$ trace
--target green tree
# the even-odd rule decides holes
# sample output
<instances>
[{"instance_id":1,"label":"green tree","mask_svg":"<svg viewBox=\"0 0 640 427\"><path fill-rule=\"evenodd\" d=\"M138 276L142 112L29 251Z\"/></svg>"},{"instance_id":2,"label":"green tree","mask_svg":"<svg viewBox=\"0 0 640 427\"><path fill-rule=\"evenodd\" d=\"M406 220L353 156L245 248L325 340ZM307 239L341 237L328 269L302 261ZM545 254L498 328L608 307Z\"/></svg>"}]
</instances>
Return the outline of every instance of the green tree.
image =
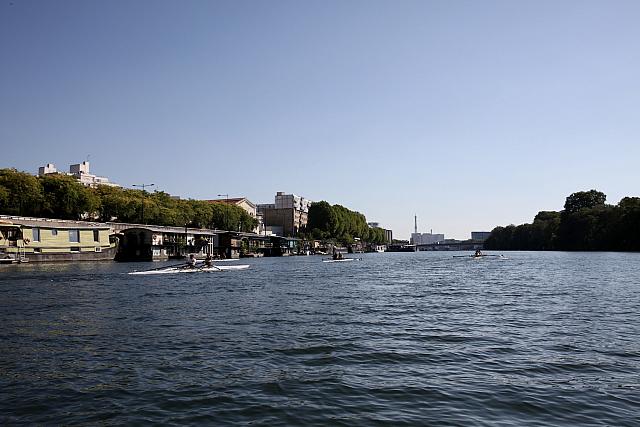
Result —
<instances>
[{"instance_id":1,"label":"green tree","mask_svg":"<svg viewBox=\"0 0 640 427\"><path fill-rule=\"evenodd\" d=\"M5 187L1 185L0 186L0 212L4 211L8 206L9 202L9 198L10 194L9 190Z\"/></svg>"},{"instance_id":2,"label":"green tree","mask_svg":"<svg viewBox=\"0 0 640 427\"><path fill-rule=\"evenodd\" d=\"M624 197L619 203L617 207L618 220L616 230L614 231L618 250L633 251L640 251L640 198L636 197Z\"/></svg>"},{"instance_id":3,"label":"green tree","mask_svg":"<svg viewBox=\"0 0 640 427\"><path fill-rule=\"evenodd\" d=\"M331 205L325 201L320 201L312 204L309 210L306 232L314 238L319 239L330 239L337 240L345 244L350 244L354 243L356 238L368 243L374 239L378 239L384 242L384 231L377 232L373 232L368 225L365 216L358 212L352 211L345 207L340 205Z\"/></svg>"},{"instance_id":4,"label":"green tree","mask_svg":"<svg viewBox=\"0 0 640 427\"><path fill-rule=\"evenodd\" d=\"M565 202L564 209L566 213L570 214L586 208L592 208L599 205L604 205L606 199L606 195L599 191L593 189L589 191L583 191L574 193L567 197Z\"/></svg>"},{"instance_id":5,"label":"green tree","mask_svg":"<svg viewBox=\"0 0 640 427\"><path fill-rule=\"evenodd\" d=\"M309 209L306 229L311 232L314 238L321 239L325 239L330 237L333 235L337 221L337 217L331 205L325 201L313 202Z\"/></svg>"},{"instance_id":6,"label":"green tree","mask_svg":"<svg viewBox=\"0 0 640 427\"><path fill-rule=\"evenodd\" d=\"M42 188L37 178L24 172L19 172L15 169L0 169L0 186L6 189L7 194L4 197L4 201L2 207L3 213L13 215L24 215L35 216L39 214L42 208L43 194Z\"/></svg>"},{"instance_id":7,"label":"green tree","mask_svg":"<svg viewBox=\"0 0 640 427\"><path fill-rule=\"evenodd\" d=\"M42 186L44 197L43 211L47 217L78 220L84 218L93 218L95 214L99 211L101 201L93 191L81 184L74 178L68 175L56 174L44 175L39 179Z\"/></svg>"},{"instance_id":8,"label":"green tree","mask_svg":"<svg viewBox=\"0 0 640 427\"><path fill-rule=\"evenodd\" d=\"M137 190L130 190L109 186L101 185L93 190L95 195L101 200L99 216L101 221L138 222L139 215L142 199Z\"/></svg>"},{"instance_id":9,"label":"green tree","mask_svg":"<svg viewBox=\"0 0 640 427\"><path fill-rule=\"evenodd\" d=\"M561 217L558 229L557 244L558 249L565 250L595 250L605 248L607 236L602 234L606 227L602 220L611 216L611 207L605 206L606 196L604 193L594 190L584 192L576 192L567 197Z\"/></svg>"}]
</instances>

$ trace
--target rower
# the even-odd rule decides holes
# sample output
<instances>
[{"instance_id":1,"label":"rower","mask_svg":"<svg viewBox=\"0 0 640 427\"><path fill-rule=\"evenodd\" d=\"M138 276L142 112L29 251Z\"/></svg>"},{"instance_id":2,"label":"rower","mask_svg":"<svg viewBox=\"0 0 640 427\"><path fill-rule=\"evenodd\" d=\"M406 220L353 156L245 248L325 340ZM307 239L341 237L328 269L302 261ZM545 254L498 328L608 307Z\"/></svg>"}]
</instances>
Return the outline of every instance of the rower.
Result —
<instances>
[{"instance_id":1,"label":"rower","mask_svg":"<svg viewBox=\"0 0 640 427\"><path fill-rule=\"evenodd\" d=\"M213 256L212 258L211 254L207 254L206 259L205 257L204 263L205 267L212 267L213 263Z\"/></svg>"},{"instance_id":2,"label":"rower","mask_svg":"<svg viewBox=\"0 0 640 427\"><path fill-rule=\"evenodd\" d=\"M191 268L195 268L196 266L197 261L194 254L190 254L187 264L187 266Z\"/></svg>"},{"instance_id":3,"label":"rower","mask_svg":"<svg viewBox=\"0 0 640 427\"><path fill-rule=\"evenodd\" d=\"M480 249L478 249L475 251L475 255L473 256L478 257L484 256L483 255Z\"/></svg>"}]
</instances>

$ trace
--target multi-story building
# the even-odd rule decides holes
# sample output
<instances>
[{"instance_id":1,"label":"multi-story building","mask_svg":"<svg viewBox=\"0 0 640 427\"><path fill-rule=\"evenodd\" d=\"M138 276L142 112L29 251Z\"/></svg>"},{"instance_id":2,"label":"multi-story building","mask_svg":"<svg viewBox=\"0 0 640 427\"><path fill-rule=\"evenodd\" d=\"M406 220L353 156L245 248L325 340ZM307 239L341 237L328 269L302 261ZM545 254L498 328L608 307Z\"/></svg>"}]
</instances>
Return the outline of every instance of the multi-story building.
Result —
<instances>
[{"instance_id":1,"label":"multi-story building","mask_svg":"<svg viewBox=\"0 0 640 427\"><path fill-rule=\"evenodd\" d=\"M294 209L299 211L308 213L312 201L308 200L303 197L292 194L284 194L284 192L277 192L275 198L275 209Z\"/></svg>"},{"instance_id":2,"label":"multi-story building","mask_svg":"<svg viewBox=\"0 0 640 427\"><path fill-rule=\"evenodd\" d=\"M271 230L275 233L281 233L282 236L289 237L294 237L299 233L302 228L306 226L308 218L308 212L312 201L300 196L292 194L286 194L283 192L277 192L275 196L275 203L271 204L258 204L257 209L258 213L263 215L264 223L267 230Z\"/></svg>"},{"instance_id":3,"label":"multi-story building","mask_svg":"<svg viewBox=\"0 0 640 427\"><path fill-rule=\"evenodd\" d=\"M120 187L120 185L110 182L108 178L95 175L90 173L90 165L88 161L83 161L82 163L70 165L70 169L68 173L61 172L57 170L54 164L49 163L42 167L39 167L38 176L42 176L52 174L66 174L74 177L85 186L94 187L101 185Z\"/></svg>"}]
</instances>

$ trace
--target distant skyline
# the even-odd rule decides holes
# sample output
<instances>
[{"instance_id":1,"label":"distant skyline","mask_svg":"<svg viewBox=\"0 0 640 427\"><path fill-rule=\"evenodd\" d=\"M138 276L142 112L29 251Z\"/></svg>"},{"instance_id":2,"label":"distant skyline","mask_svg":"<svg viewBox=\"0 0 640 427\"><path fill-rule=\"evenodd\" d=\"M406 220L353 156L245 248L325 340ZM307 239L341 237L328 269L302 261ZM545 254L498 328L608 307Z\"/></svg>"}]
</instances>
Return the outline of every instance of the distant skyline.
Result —
<instances>
[{"instance_id":1,"label":"distant skyline","mask_svg":"<svg viewBox=\"0 0 640 427\"><path fill-rule=\"evenodd\" d=\"M396 238L409 238L416 214L420 232L444 233L447 238L467 239L472 231L490 231L494 226L530 222L539 210L560 210L569 193L597 188L615 205L624 196L638 196L640 145L640 48L640 1L564 1L560 2L466 1L162 1L113 2L12 0L0 2L0 168L12 167L36 174L38 167L53 162L61 171L90 157L91 171L124 186L155 182L153 189L189 198L214 199L219 194L248 198L256 203L272 202L277 190L343 205L392 230Z\"/></svg>"}]
</instances>

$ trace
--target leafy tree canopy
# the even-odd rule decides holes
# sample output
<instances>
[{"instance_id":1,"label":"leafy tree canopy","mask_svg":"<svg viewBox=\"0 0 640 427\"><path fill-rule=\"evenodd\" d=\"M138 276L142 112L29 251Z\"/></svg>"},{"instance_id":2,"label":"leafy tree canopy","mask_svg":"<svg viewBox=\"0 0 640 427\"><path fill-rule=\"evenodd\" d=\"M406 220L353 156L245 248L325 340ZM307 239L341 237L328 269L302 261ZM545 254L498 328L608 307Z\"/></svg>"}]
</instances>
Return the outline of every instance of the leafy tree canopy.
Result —
<instances>
[{"instance_id":1,"label":"leafy tree canopy","mask_svg":"<svg viewBox=\"0 0 640 427\"><path fill-rule=\"evenodd\" d=\"M375 243L384 243L385 239L384 230L370 228L367 223L364 215L358 212L352 211L345 207L340 205L331 205L325 201L313 202L309 210L307 226L307 233L313 237L319 239L334 239L346 244L350 244L354 242L356 238L366 242Z\"/></svg>"},{"instance_id":2,"label":"leafy tree canopy","mask_svg":"<svg viewBox=\"0 0 640 427\"><path fill-rule=\"evenodd\" d=\"M563 250L640 251L640 197L625 197L615 206L605 204L606 197L604 193L594 190L578 192L567 197L564 212L542 211L536 215L532 224L523 224L518 226L496 227L485 242L485 249L522 250Z\"/></svg>"},{"instance_id":3,"label":"leafy tree canopy","mask_svg":"<svg viewBox=\"0 0 640 427\"><path fill-rule=\"evenodd\" d=\"M599 205L604 205L606 199L606 195L599 191L591 190L589 191L583 191L574 193L567 197L564 208L567 213L573 213L578 211L581 209L592 208Z\"/></svg>"}]
</instances>

